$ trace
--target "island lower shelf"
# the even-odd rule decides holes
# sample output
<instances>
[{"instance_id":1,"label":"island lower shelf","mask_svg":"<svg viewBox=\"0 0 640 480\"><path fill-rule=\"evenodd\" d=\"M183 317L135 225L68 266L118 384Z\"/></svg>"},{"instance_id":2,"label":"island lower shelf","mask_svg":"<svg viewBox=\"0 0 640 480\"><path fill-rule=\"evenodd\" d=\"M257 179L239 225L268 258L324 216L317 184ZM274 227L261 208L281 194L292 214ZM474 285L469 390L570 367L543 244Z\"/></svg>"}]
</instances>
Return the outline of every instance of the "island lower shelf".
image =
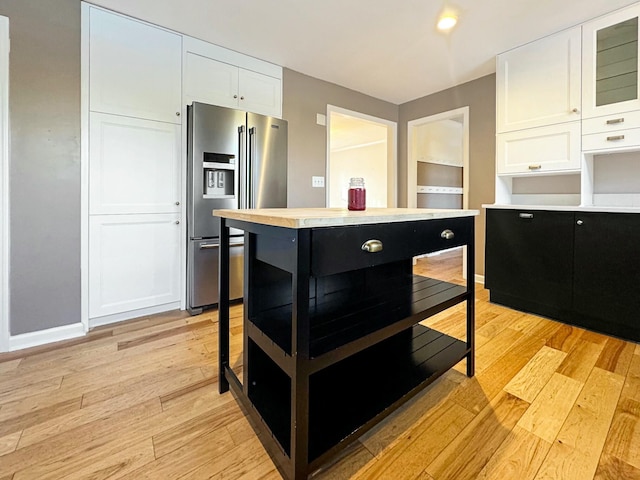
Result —
<instances>
[{"instance_id":1,"label":"island lower shelf","mask_svg":"<svg viewBox=\"0 0 640 480\"><path fill-rule=\"evenodd\" d=\"M365 431L469 354L467 343L418 324L310 376L309 383L309 463L311 464L333 448L353 435L360 436L360 429ZM290 378L254 342L249 341L249 359L253 367L250 371L248 381L248 398L286 455L290 456L290 440L291 422L290 411L291 387Z\"/></svg>"}]
</instances>

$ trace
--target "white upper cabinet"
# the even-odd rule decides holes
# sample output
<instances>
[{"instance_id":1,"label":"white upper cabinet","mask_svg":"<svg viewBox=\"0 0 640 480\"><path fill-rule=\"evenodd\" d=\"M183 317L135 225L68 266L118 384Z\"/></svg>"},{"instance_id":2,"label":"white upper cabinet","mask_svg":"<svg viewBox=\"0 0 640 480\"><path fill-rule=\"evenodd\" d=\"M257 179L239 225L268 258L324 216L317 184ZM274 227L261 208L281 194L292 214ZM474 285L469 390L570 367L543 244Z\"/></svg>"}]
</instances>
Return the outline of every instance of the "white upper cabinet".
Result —
<instances>
[{"instance_id":1,"label":"white upper cabinet","mask_svg":"<svg viewBox=\"0 0 640 480\"><path fill-rule=\"evenodd\" d=\"M174 123L181 123L181 90L182 40L180 35L112 13L91 6L90 11L90 80L89 92L90 110L100 112Z\"/></svg>"},{"instance_id":2,"label":"white upper cabinet","mask_svg":"<svg viewBox=\"0 0 640 480\"><path fill-rule=\"evenodd\" d=\"M525 45L497 56L497 133L580 120L581 91L581 31L579 26Z\"/></svg>"},{"instance_id":3,"label":"white upper cabinet","mask_svg":"<svg viewBox=\"0 0 640 480\"><path fill-rule=\"evenodd\" d=\"M244 110L255 113L277 117L281 117L282 109L282 68L266 62L222 48L194 38L184 37L184 75L183 79L185 103L189 104L195 101Z\"/></svg>"},{"instance_id":4,"label":"white upper cabinet","mask_svg":"<svg viewBox=\"0 0 640 480\"><path fill-rule=\"evenodd\" d=\"M638 40L638 19L640 15L640 3L583 24L583 116L587 118L624 112L640 109L640 102L638 74L639 45Z\"/></svg>"},{"instance_id":5,"label":"white upper cabinet","mask_svg":"<svg viewBox=\"0 0 640 480\"><path fill-rule=\"evenodd\" d=\"M90 162L89 181L90 203L89 214L167 213L180 211L181 188L180 181L180 126L174 124L92 112L90 116Z\"/></svg>"}]
</instances>

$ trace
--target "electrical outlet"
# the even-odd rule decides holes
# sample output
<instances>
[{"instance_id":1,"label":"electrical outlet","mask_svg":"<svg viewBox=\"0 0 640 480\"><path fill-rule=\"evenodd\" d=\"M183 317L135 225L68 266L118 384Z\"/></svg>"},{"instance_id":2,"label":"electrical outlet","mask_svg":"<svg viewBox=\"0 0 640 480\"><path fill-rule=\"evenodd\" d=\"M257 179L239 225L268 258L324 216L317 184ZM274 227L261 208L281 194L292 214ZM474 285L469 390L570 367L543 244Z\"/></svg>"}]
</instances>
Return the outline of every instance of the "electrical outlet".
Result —
<instances>
[{"instance_id":1,"label":"electrical outlet","mask_svg":"<svg viewBox=\"0 0 640 480\"><path fill-rule=\"evenodd\" d=\"M325 186L325 178L322 176L312 176L312 187L319 188L321 188Z\"/></svg>"}]
</instances>

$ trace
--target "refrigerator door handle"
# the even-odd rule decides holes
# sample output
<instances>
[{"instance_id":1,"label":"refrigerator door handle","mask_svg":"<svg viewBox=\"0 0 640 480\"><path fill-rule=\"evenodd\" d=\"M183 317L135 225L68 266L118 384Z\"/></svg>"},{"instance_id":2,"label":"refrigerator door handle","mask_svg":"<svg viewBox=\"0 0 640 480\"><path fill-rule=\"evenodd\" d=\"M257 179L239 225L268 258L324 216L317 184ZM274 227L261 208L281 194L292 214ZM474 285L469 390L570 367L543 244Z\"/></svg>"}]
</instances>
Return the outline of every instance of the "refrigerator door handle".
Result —
<instances>
[{"instance_id":1,"label":"refrigerator door handle","mask_svg":"<svg viewBox=\"0 0 640 480\"><path fill-rule=\"evenodd\" d=\"M248 151L247 174L247 187L248 195L247 202L248 208L255 208L254 187L252 172L252 166L255 160L255 127L251 127L248 131L249 132Z\"/></svg>"},{"instance_id":2,"label":"refrigerator door handle","mask_svg":"<svg viewBox=\"0 0 640 480\"><path fill-rule=\"evenodd\" d=\"M239 163L239 174L238 187L240 190L238 197L238 201L239 203L238 208L243 209L248 208L248 195L246 182L242 181L247 175L246 143L245 136L245 125L238 126L238 141Z\"/></svg>"},{"instance_id":3,"label":"refrigerator door handle","mask_svg":"<svg viewBox=\"0 0 640 480\"><path fill-rule=\"evenodd\" d=\"M213 249L218 249L219 247L219 243L211 243L207 244L200 244L199 247L200 250ZM239 247L244 246L244 240L234 241L233 240L229 242L230 247Z\"/></svg>"}]
</instances>

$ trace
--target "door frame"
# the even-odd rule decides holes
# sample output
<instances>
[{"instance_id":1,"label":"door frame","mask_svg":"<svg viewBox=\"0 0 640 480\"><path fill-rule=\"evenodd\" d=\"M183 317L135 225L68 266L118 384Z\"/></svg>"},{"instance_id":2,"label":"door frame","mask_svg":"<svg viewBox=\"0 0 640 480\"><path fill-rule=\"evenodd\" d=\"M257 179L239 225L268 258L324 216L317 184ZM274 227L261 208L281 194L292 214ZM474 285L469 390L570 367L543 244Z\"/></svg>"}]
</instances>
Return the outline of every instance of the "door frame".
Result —
<instances>
[{"instance_id":1,"label":"door frame","mask_svg":"<svg viewBox=\"0 0 640 480\"><path fill-rule=\"evenodd\" d=\"M390 208L398 206L398 185L397 134L397 122L392 121L339 107L333 105L327 104L326 123L326 156L325 189L325 206L329 206L330 193L329 189L331 144L330 146L331 118L331 114L336 113L353 117L362 120L380 124L387 128L387 204Z\"/></svg>"},{"instance_id":2,"label":"door frame","mask_svg":"<svg viewBox=\"0 0 640 480\"><path fill-rule=\"evenodd\" d=\"M414 129L425 124L439 121L456 119L462 116L463 120L462 130L463 140L463 208L468 210L469 206L469 106L465 106L460 108L409 121L407 125L408 136L407 142L407 207L412 208L416 208L417 204L417 159L413 158L412 152L413 134Z\"/></svg>"},{"instance_id":3,"label":"door frame","mask_svg":"<svg viewBox=\"0 0 640 480\"><path fill-rule=\"evenodd\" d=\"M10 329L9 312L9 226L9 123L9 52L10 48L9 19L4 16L0 16L0 73L0 112L0 352L9 351Z\"/></svg>"}]
</instances>

